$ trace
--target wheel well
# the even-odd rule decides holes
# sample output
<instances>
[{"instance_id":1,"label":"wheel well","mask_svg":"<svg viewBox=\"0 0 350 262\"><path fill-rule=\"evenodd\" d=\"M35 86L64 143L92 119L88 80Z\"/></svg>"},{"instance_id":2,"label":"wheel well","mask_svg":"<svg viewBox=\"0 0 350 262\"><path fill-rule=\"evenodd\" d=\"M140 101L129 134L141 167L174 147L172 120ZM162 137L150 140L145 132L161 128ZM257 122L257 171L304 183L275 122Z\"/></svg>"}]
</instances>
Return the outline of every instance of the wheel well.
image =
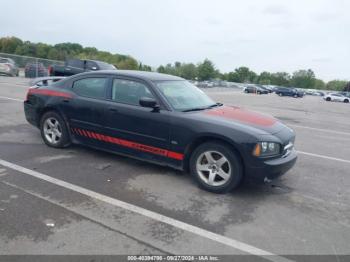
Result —
<instances>
[{"instance_id":1,"label":"wheel well","mask_svg":"<svg viewBox=\"0 0 350 262\"><path fill-rule=\"evenodd\" d=\"M198 138L194 141L186 148L185 152L184 165L183 163L184 169L184 171L189 172L189 164L191 156L195 149L200 145L207 142L218 142L224 144L229 144L231 148L236 154L240 159L242 165L243 173L244 175L244 162L241 154L235 146L234 144L224 139L208 136L204 136Z\"/></svg>"},{"instance_id":2,"label":"wheel well","mask_svg":"<svg viewBox=\"0 0 350 262\"><path fill-rule=\"evenodd\" d=\"M38 112L37 117L37 126L40 127L40 124L42 116L46 113L51 111L56 113L60 115L61 116L61 114L59 112L59 111L52 107L47 107L43 109Z\"/></svg>"}]
</instances>

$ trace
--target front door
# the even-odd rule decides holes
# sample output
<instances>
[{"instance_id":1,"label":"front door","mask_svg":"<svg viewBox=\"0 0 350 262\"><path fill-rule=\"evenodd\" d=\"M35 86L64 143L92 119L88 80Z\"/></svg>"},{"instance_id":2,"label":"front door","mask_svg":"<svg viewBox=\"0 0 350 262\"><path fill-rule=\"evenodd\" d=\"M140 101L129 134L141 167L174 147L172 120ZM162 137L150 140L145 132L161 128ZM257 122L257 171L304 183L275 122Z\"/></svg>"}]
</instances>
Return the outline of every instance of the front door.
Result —
<instances>
[{"instance_id":1,"label":"front door","mask_svg":"<svg viewBox=\"0 0 350 262\"><path fill-rule=\"evenodd\" d=\"M139 102L140 98L145 97L157 99L150 86L146 83L141 81L130 79L115 78L112 82L110 90L110 103L109 101L106 115L105 130L115 143L113 144L121 152L138 157L159 162L166 162L169 145L169 139L170 125L169 112L161 107L160 110L154 110L151 108L140 107Z\"/></svg>"}]
</instances>

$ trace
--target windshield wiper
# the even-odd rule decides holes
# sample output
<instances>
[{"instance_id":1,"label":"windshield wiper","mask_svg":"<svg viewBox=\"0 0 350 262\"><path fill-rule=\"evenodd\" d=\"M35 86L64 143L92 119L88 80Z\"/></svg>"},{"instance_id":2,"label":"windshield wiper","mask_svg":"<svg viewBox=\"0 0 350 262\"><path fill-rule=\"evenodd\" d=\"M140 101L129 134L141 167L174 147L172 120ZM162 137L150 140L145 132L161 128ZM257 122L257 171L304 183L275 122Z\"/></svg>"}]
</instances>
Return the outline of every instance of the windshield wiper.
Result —
<instances>
[{"instance_id":1,"label":"windshield wiper","mask_svg":"<svg viewBox=\"0 0 350 262\"><path fill-rule=\"evenodd\" d=\"M197 108L193 108L184 110L181 112L188 112L195 111L199 111L207 109L207 107L199 107Z\"/></svg>"},{"instance_id":2,"label":"windshield wiper","mask_svg":"<svg viewBox=\"0 0 350 262\"><path fill-rule=\"evenodd\" d=\"M223 105L222 103L216 103L212 105L207 108L219 107Z\"/></svg>"},{"instance_id":3,"label":"windshield wiper","mask_svg":"<svg viewBox=\"0 0 350 262\"><path fill-rule=\"evenodd\" d=\"M221 106L224 104L220 103L215 103L215 104L205 107L200 107L188 109L181 111L184 112L199 111L212 108Z\"/></svg>"}]
</instances>

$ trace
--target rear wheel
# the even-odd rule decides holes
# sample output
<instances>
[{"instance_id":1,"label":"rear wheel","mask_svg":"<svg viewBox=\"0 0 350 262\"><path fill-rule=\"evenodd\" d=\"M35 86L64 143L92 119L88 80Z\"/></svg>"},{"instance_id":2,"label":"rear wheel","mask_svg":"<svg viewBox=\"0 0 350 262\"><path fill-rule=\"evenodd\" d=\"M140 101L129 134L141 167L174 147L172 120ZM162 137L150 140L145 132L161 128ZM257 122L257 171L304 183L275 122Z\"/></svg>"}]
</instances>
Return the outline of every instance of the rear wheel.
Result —
<instances>
[{"instance_id":1,"label":"rear wheel","mask_svg":"<svg viewBox=\"0 0 350 262\"><path fill-rule=\"evenodd\" d=\"M327 96L326 101L331 101L331 99L332 98L328 97Z\"/></svg>"},{"instance_id":2,"label":"rear wheel","mask_svg":"<svg viewBox=\"0 0 350 262\"><path fill-rule=\"evenodd\" d=\"M190 162L190 169L192 174L201 188L214 193L225 193L237 187L240 183L242 179L242 165L240 160L236 153L227 146L219 142L207 142L196 148L191 157Z\"/></svg>"},{"instance_id":3,"label":"rear wheel","mask_svg":"<svg viewBox=\"0 0 350 262\"><path fill-rule=\"evenodd\" d=\"M345 103L349 103L349 99L345 99L344 102Z\"/></svg>"},{"instance_id":4,"label":"rear wheel","mask_svg":"<svg viewBox=\"0 0 350 262\"><path fill-rule=\"evenodd\" d=\"M282 93L278 93L279 96L283 96L283 94Z\"/></svg>"},{"instance_id":5,"label":"rear wheel","mask_svg":"<svg viewBox=\"0 0 350 262\"><path fill-rule=\"evenodd\" d=\"M51 111L46 113L45 113L41 119L40 125L41 135L44 141L48 146L57 148L61 148L69 146L71 142L70 143L70 138L66 124L62 117L58 114L55 112Z\"/></svg>"}]
</instances>

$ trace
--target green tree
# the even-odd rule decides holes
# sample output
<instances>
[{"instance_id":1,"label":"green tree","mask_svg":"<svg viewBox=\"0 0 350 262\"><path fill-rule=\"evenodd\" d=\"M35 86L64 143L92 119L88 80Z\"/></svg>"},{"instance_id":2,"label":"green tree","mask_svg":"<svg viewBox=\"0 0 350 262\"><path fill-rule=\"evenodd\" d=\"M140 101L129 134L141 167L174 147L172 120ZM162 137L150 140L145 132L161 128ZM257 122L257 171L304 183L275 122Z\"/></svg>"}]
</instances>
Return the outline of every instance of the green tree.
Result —
<instances>
[{"instance_id":1,"label":"green tree","mask_svg":"<svg viewBox=\"0 0 350 262\"><path fill-rule=\"evenodd\" d=\"M233 82L246 83L252 83L256 81L257 75L256 73L252 71L247 67L238 67L240 68L236 68L234 72L235 72L235 75L230 75L234 78L236 78L236 81Z\"/></svg>"},{"instance_id":2,"label":"green tree","mask_svg":"<svg viewBox=\"0 0 350 262\"><path fill-rule=\"evenodd\" d=\"M17 46L16 50L15 48L15 53L19 55L30 56L36 57L37 53L37 45L28 41L26 41L21 45Z\"/></svg>"},{"instance_id":3,"label":"green tree","mask_svg":"<svg viewBox=\"0 0 350 262\"><path fill-rule=\"evenodd\" d=\"M299 70L293 73L293 75L290 82L293 87L308 89L312 88L311 89L315 87L316 78L314 72L310 69L306 70Z\"/></svg>"},{"instance_id":4,"label":"green tree","mask_svg":"<svg viewBox=\"0 0 350 262\"><path fill-rule=\"evenodd\" d=\"M127 59L121 61L116 64L114 65L116 65L118 69L137 70L138 68L138 63L135 59L131 58L127 58Z\"/></svg>"},{"instance_id":5,"label":"green tree","mask_svg":"<svg viewBox=\"0 0 350 262\"><path fill-rule=\"evenodd\" d=\"M189 64L183 63L180 68L180 76L186 79L191 80L195 80L197 76L197 70L196 66L192 63L187 63Z\"/></svg>"},{"instance_id":6,"label":"green tree","mask_svg":"<svg viewBox=\"0 0 350 262\"><path fill-rule=\"evenodd\" d=\"M152 71L152 70L151 66L145 65L141 63L139 63L139 65L138 70L143 71Z\"/></svg>"},{"instance_id":7,"label":"green tree","mask_svg":"<svg viewBox=\"0 0 350 262\"><path fill-rule=\"evenodd\" d=\"M259 84L266 85L270 85L272 81L272 77L271 73L265 71L261 73L260 74L257 79L257 83Z\"/></svg>"},{"instance_id":8,"label":"green tree","mask_svg":"<svg viewBox=\"0 0 350 262\"><path fill-rule=\"evenodd\" d=\"M216 77L216 73L214 65L209 59L205 59L202 63L199 63L197 67L198 75L199 80L204 81L202 80L207 80L212 79Z\"/></svg>"},{"instance_id":9,"label":"green tree","mask_svg":"<svg viewBox=\"0 0 350 262\"><path fill-rule=\"evenodd\" d=\"M348 83L347 84L344 88L344 91L349 92L350 92L350 82Z\"/></svg>"},{"instance_id":10,"label":"green tree","mask_svg":"<svg viewBox=\"0 0 350 262\"><path fill-rule=\"evenodd\" d=\"M162 65L157 68L157 72L162 73L166 73L165 67Z\"/></svg>"},{"instance_id":11,"label":"green tree","mask_svg":"<svg viewBox=\"0 0 350 262\"><path fill-rule=\"evenodd\" d=\"M315 79L315 81L314 88L317 89L322 90L326 88L326 85L324 81L320 79Z\"/></svg>"},{"instance_id":12,"label":"green tree","mask_svg":"<svg viewBox=\"0 0 350 262\"><path fill-rule=\"evenodd\" d=\"M7 53L9 53L14 54L16 50L19 46L23 45L23 41L21 39L14 37L5 37L0 39L0 52Z\"/></svg>"},{"instance_id":13,"label":"green tree","mask_svg":"<svg viewBox=\"0 0 350 262\"><path fill-rule=\"evenodd\" d=\"M276 72L271 74L271 83L272 85L283 86L290 86L290 80L291 78L289 73L285 72Z\"/></svg>"},{"instance_id":14,"label":"green tree","mask_svg":"<svg viewBox=\"0 0 350 262\"><path fill-rule=\"evenodd\" d=\"M342 91L344 90L347 84L347 81L339 80L332 80L327 83L326 88L327 90Z\"/></svg>"}]
</instances>

